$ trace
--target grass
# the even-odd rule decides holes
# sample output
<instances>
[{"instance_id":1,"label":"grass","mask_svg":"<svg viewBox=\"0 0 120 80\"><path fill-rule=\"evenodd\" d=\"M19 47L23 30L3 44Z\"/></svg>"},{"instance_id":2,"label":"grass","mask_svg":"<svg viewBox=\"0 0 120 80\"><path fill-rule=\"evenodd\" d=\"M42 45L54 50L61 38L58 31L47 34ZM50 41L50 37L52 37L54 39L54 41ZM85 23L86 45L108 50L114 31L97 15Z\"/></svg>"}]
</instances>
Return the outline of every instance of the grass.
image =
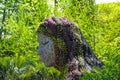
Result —
<instances>
[{"instance_id":1,"label":"grass","mask_svg":"<svg viewBox=\"0 0 120 80\"><path fill-rule=\"evenodd\" d=\"M14 0L12 1L6 0L0 3L5 6L0 6L0 15L3 15L3 18L1 18L0 31L0 80L53 80L63 80L65 76L65 75L60 73L59 71L52 67L48 68L39 60L39 56L37 54L37 46L38 46L36 30L44 18L52 16L59 16L59 17L63 16L68 18L75 22L79 25L87 40L91 46L95 53L104 63L104 67L101 69L97 68L99 67L94 67L95 71L94 69L91 73L85 73L81 80L119 80L120 70L119 68L120 64L120 28L119 30L120 24L120 3L113 3L94 5L90 2L89 2L82 0L79 2L75 0L74 4L72 4L71 0L62 0L55 8L53 13L53 8L48 5L44 0L37 0L31 1L33 0L20 1ZM84 3L84 5L81 4Z\"/></svg>"}]
</instances>

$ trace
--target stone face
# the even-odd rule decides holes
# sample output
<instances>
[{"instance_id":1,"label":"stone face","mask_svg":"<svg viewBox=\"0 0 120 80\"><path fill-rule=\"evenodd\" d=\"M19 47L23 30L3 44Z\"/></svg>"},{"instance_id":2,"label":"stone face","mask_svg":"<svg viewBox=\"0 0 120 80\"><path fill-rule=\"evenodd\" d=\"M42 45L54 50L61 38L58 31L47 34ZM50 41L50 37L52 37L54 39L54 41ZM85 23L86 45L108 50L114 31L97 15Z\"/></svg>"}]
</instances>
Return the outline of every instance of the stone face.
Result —
<instances>
[{"instance_id":1,"label":"stone face","mask_svg":"<svg viewBox=\"0 0 120 80\"><path fill-rule=\"evenodd\" d=\"M52 40L50 39L51 38L39 33L38 36L38 42L40 43L38 49L38 53L40 56L41 61L43 61L46 66L53 66L54 65L55 57L54 48L54 44Z\"/></svg>"},{"instance_id":2,"label":"stone face","mask_svg":"<svg viewBox=\"0 0 120 80\"><path fill-rule=\"evenodd\" d=\"M43 23L41 23L37 31L38 33L38 42L40 43L38 49L38 53L40 56L41 61L43 61L46 66L53 66L55 67L62 72L63 71L67 68L68 72L67 77L68 80L78 80L81 75L86 71L90 72L91 71L93 66L95 65L96 66L102 67L103 65L103 63L97 58L89 45L86 41L80 29L79 28L81 27L77 27L73 22L72 23L69 19L65 18L52 17L50 18L45 19Z\"/></svg>"}]
</instances>

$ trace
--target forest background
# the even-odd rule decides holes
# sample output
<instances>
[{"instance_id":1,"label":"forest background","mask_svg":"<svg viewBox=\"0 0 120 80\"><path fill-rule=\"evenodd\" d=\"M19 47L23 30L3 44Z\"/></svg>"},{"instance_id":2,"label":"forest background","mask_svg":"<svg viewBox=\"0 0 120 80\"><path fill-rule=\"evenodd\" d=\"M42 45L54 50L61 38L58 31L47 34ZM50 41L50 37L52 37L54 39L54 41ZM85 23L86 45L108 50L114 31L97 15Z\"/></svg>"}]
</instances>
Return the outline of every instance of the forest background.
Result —
<instances>
[{"instance_id":1,"label":"forest background","mask_svg":"<svg viewBox=\"0 0 120 80\"><path fill-rule=\"evenodd\" d=\"M120 2L114 3L95 4L95 0L50 0L54 2L52 5L48 0L0 0L0 80L63 80L65 75L60 73L59 71L52 67L45 67L45 66L40 60L38 55L37 54L37 48L38 44L37 39L37 35L36 30L44 18L51 17L51 16L66 17L77 24L78 24L84 35L87 41L90 45L95 53L104 63L104 67L101 69L97 68L99 67L94 67L95 71L94 70L90 73L85 73L81 80L120 80L120 48Z\"/></svg>"}]
</instances>

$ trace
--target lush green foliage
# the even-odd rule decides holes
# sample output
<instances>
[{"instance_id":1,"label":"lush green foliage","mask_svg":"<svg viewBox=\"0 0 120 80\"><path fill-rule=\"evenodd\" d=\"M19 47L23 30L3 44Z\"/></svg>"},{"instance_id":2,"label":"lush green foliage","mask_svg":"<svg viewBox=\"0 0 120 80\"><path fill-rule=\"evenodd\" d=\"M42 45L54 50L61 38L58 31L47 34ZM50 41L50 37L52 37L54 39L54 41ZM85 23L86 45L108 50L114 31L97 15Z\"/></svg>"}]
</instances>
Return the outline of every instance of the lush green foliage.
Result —
<instances>
[{"instance_id":1,"label":"lush green foliage","mask_svg":"<svg viewBox=\"0 0 120 80\"><path fill-rule=\"evenodd\" d=\"M92 47L96 55L103 61L105 65L103 69L100 69L95 67L96 70L95 70L90 73L87 73L80 79L85 80L119 80L120 70L119 68L120 64L120 27L120 15L120 3L112 3L106 4L94 5L94 1L90 0L74 0L74 3L72 2L73 0L58 0L58 4L54 5L47 4L47 0L1 0L0 3L0 35L0 80L10 80L8 79L15 80L63 80L64 76L64 75L52 67L50 68L45 67L43 63L39 61L39 57L37 54L37 46L38 46L36 30L44 18L52 16L57 16L70 18L70 19L78 24L83 32L87 40Z\"/></svg>"}]
</instances>

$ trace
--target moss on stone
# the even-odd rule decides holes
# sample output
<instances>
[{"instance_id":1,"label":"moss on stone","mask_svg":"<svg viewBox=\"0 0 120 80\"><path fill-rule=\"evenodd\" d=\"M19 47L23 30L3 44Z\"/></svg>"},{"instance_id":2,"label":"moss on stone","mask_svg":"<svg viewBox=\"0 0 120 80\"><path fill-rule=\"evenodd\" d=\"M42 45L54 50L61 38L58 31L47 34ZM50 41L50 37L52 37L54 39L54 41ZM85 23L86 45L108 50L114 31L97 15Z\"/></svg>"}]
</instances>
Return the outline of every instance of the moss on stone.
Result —
<instances>
[{"instance_id":1,"label":"moss on stone","mask_svg":"<svg viewBox=\"0 0 120 80\"><path fill-rule=\"evenodd\" d=\"M55 50L55 65L54 65L56 68L61 70L61 69L65 70L63 69L67 66L68 62L70 62L68 68L68 76L72 76L71 73L72 71L73 73L73 74L77 76L81 76L81 72L83 72L87 70L87 71L91 71L92 70L92 66L94 65L98 66L102 66L104 64L98 60L98 59L94 54L91 48L87 42L86 41L81 31L77 25L76 25L68 19L64 18L52 17L53 18L48 18L44 20L44 23L41 23L37 31L38 31L38 33L48 36L53 41ZM75 72L77 71L78 73L74 73L75 70Z\"/></svg>"}]
</instances>

